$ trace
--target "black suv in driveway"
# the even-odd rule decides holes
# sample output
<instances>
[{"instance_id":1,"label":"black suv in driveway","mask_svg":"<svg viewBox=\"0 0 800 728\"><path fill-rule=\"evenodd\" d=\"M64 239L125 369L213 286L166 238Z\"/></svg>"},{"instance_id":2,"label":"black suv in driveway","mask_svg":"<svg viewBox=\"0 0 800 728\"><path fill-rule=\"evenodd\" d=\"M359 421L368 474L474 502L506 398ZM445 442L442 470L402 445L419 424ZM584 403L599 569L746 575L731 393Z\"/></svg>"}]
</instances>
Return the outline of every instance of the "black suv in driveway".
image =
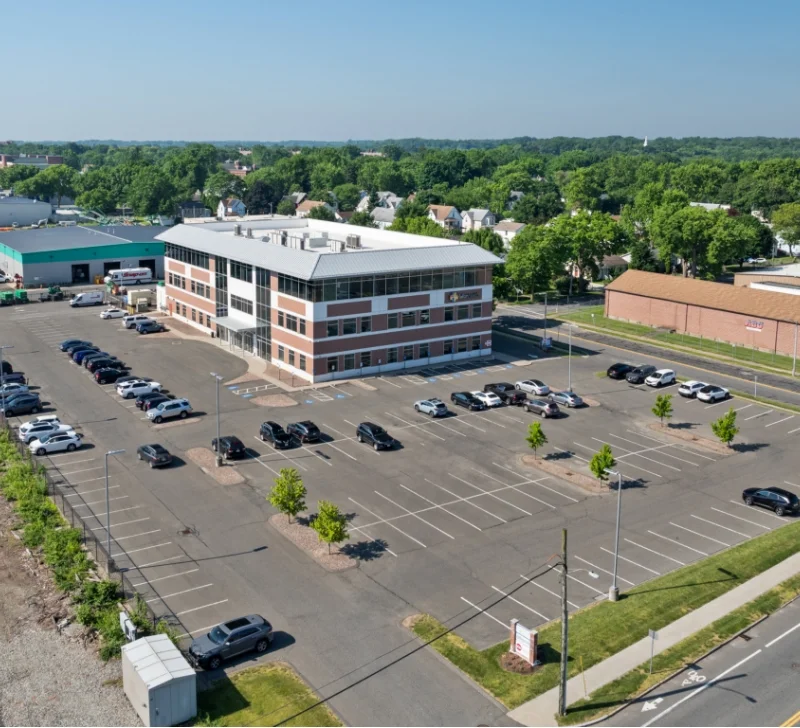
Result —
<instances>
[{"instance_id":1,"label":"black suv in driveway","mask_svg":"<svg viewBox=\"0 0 800 728\"><path fill-rule=\"evenodd\" d=\"M273 639L272 628L269 622L259 615L249 615L214 626L209 633L193 640L188 651L189 660L194 664L204 669L218 669L224 660L251 651L265 653Z\"/></svg>"},{"instance_id":2,"label":"black suv in driveway","mask_svg":"<svg viewBox=\"0 0 800 728\"><path fill-rule=\"evenodd\" d=\"M656 371L656 367L652 365L638 365L626 374L626 379L629 383L636 384L640 384L644 382L646 378Z\"/></svg>"},{"instance_id":3,"label":"black suv in driveway","mask_svg":"<svg viewBox=\"0 0 800 728\"><path fill-rule=\"evenodd\" d=\"M469 392L455 392L451 394L450 399L453 404L471 410L484 410L485 406L481 401L476 398Z\"/></svg>"},{"instance_id":4,"label":"black suv in driveway","mask_svg":"<svg viewBox=\"0 0 800 728\"><path fill-rule=\"evenodd\" d=\"M293 437L288 433L284 429L280 424L272 421L266 421L261 424L259 432L260 439L264 442L268 442L272 444L273 448L278 449L284 449L290 447L293 441Z\"/></svg>"},{"instance_id":5,"label":"black suv in driveway","mask_svg":"<svg viewBox=\"0 0 800 728\"><path fill-rule=\"evenodd\" d=\"M232 459L246 456L246 449L244 444L237 436L222 436L220 439L220 447L219 451L224 459ZM217 453L217 438L212 439L212 450Z\"/></svg>"},{"instance_id":6,"label":"black suv in driveway","mask_svg":"<svg viewBox=\"0 0 800 728\"><path fill-rule=\"evenodd\" d=\"M137 455L138 459L148 462L150 468L168 466L172 461L172 457L168 450L159 444L140 445L137 451Z\"/></svg>"},{"instance_id":7,"label":"black suv in driveway","mask_svg":"<svg viewBox=\"0 0 800 728\"><path fill-rule=\"evenodd\" d=\"M776 487L759 488L753 487L744 490L742 496L744 501L748 506L753 505L757 505L771 509L779 516L789 513L797 513L800 509L800 500L797 495L789 491Z\"/></svg>"},{"instance_id":8,"label":"black suv in driveway","mask_svg":"<svg viewBox=\"0 0 800 728\"><path fill-rule=\"evenodd\" d=\"M632 371L635 367L633 365L625 363L615 363L609 367L606 373L608 378L617 379L624 379L628 373Z\"/></svg>"},{"instance_id":9,"label":"black suv in driveway","mask_svg":"<svg viewBox=\"0 0 800 728\"><path fill-rule=\"evenodd\" d=\"M382 449L391 449L395 444L395 440L381 427L375 424L368 422L362 422L357 426L356 435L358 442L365 442L373 446L376 451Z\"/></svg>"},{"instance_id":10,"label":"black suv in driveway","mask_svg":"<svg viewBox=\"0 0 800 728\"><path fill-rule=\"evenodd\" d=\"M301 421L303 422L292 423L288 424L286 429L288 434L297 438L301 443L316 442L320 440L322 434L319 428L311 421Z\"/></svg>"},{"instance_id":11,"label":"black suv in driveway","mask_svg":"<svg viewBox=\"0 0 800 728\"><path fill-rule=\"evenodd\" d=\"M484 385L483 391L489 393L493 393L499 397L505 405L522 405L526 400L526 393L515 389L513 384L506 382L500 383L492 383Z\"/></svg>"}]
</instances>

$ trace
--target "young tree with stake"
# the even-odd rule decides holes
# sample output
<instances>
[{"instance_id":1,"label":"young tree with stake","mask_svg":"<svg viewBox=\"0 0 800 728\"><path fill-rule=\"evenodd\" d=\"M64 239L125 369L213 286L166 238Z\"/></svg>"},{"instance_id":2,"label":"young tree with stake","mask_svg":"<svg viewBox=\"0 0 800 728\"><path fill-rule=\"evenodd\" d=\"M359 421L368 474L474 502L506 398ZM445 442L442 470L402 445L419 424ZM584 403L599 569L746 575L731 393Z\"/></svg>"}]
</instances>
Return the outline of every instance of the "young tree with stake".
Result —
<instances>
[{"instance_id":1,"label":"young tree with stake","mask_svg":"<svg viewBox=\"0 0 800 728\"><path fill-rule=\"evenodd\" d=\"M267 499L270 503L282 513L286 514L289 522L299 513L304 510L306 506L305 499L307 491L297 470L293 468L281 468L279 474L274 480L274 485Z\"/></svg>"},{"instance_id":2,"label":"young tree with stake","mask_svg":"<svg viewBox=\"0 0 800 728\"><path fill-rule=\"evenodd\" d=\"M656 398L652 411L654 415L660 418L662 427L664 423L664 419L670 419L673 413L672 400L672 395L668 394L659 394Z\"/></svg>"},{"instance_id":3,"label":"young tree with stake","mask_svg":"<svg viewBox=\"0 0 800 728\"><path fill-rule=\"evenodd\" d=\"M711 427L713 432L719 439L723 443L730 447L733 440L740 430L736 424L736 419L737 415L735 410L731 407L727 413L717 420L711 423Z\"/></svg>"},{"instance_id":4,"label":"young tree with stake","mask_svg":"<svg viewBox=\"0 0 800 728\"><path fill-rule=\"evenodd\" d=\"M608 444L604 444L600 450L592 457L589 464L589 468L596 478L603 482L608 481L608 471L613 470L616 465L616 461L613 455L611 448Z\"/></svg>"},{"instance_id":5,"label":"young tree with stake","mask_svg":"<svg viewBox=\"0 0 800 728\"><path fill-rule=\"evenodd\" d=\"M319 540L328 543L328 553L331 553L331 544L334 543L338 544L350 538L347 528L347 521L346 517L335 504L322 500L318 502L318 513L311 526L318 534Z\"/></svg>"},{"instance_id":6,"label":"young tree with stake","mask_svg":"<svg viewBox=\"0 0 800 728\"><path fill-rule=\"evenodd\" d=\"M548 440L542 429L540 421L530 423L526 440L529 445L534 451L534 458L537 459L537 449L547 444Z\"/></svg>"}]
</instances>

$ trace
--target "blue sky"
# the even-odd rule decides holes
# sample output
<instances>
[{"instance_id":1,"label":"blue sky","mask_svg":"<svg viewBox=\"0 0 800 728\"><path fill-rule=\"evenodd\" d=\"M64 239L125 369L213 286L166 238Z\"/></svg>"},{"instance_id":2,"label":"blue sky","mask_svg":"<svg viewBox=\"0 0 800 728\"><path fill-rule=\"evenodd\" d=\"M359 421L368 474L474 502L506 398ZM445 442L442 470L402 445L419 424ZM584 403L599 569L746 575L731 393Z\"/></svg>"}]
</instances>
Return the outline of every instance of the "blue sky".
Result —
<instances>
[{"instance_id":1,"label":"blue sky","mask_svg":"<svg viewBox=\"0 0 800 728\"><path fill-rule=\"evenodd\" d=\"M299 139L332 140L402 137L474 138L625 135L644 136L797 136L800 105L797 40L800 6L796 0L663 2L524 0L402 2L246 0L228 4L203 0L138 0L128 3L76 0L72 1L3 2L0 65L5 71L0 112L0 139Z\"/></svg>"}]
</instances>

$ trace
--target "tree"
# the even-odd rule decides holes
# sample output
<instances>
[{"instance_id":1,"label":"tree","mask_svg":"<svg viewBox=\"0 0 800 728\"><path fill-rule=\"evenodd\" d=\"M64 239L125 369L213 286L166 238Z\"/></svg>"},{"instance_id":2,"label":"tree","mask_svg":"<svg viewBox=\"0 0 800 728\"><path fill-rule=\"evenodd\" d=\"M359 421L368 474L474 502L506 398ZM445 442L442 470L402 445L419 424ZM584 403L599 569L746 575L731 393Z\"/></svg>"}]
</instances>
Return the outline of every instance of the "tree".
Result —
<instances>
[{"instance_id":1,"label":"tree","mask_svg":"<svg viewBox=\"0 0 800 728\"><path fill-rule=\"evenodd\" d=\"M498 255L505 251L503 238L489 227L475 230L469 230L462 238L463 241L473 243L488 251Z\"/></svg>"},{"instance_id":2,"label":"tree","mask_svg":"<svg viewBox=\"0 0 800 728\"><path fill-rule=\"evenodd\" d=\"M159 213L169 213L173 212L176 199L176 190L169 178L157 167L148 165L141 168L132 179L128 189L127 203L131 205L136 215L147 215Z\"/></svg>"},{"instance_id":3,"label":"tree","mask_svg":"<svg viewBox=\"0 0 800 728\"><path fill-rule=\"evenodd\" d=\"M353 211L360 200L360 191L358 185L351 183L345 183L334 188L332 191L337 200L339 209L345 211Z\"/></svg>"},{"instance_id":4,"label":"tree","mask_svg":"<svg viewBox=\"0 0 800 728\"><path fill-rule=\"evenodd\" d=\"M308 218L333 222L336 220L334 211L328 206L324 204L312 208L308 214Z\"/></svg>"},{"instance_id":5,"label":"tree","mask_svg":"<svg viewBox=\"0 0 800 728\"><path fill-rule=\"evenodd\" d=\"M444 229L428 217L421 217L403 218L395 217L395 220L389 228L391 230L432 237L437 237L442 238L446 236Z\"/></svg>"},{"instance_id":6,"label":"tree","mask_svg":"<svg viewBox=\"0 0 800 728\"><path fill-rule=\"evenodd\" d=\"M685 278L691 272L692 277L696 277L698 267L705 264L716 224L724 213L719 211L708 211L701 207L680 206L670 203L663 203L654 213L651 229L653 238L662 260L669 261L672 256L678 256L684 261L683 272Z\"/></svg>"},{"instance_id":7,"label":"tree","mask_svg":"<svg viewBox=\"0 0 800 728\"><path fill-rule=\"evenodd\" d=\"M307 491L297 470L293 468L281 468L279 474L274 480L274 484L267 499L270 503L282 513L286 514L289 521L306 508L305 498Z\"/></svg>"},{"instance_id":8,"label":"tree","mask_svg":"<svg viewBox=\"0 0 800 728\"><path fill-rule=\"evenodd\" d=\"M349 224L371 228L377 228L377 225L371 216L369 212L363 211L358 211L353 213L349 221Z\"/></svg>"},{"instance_id":9,"label":"tree","mask_svg":"<svg viewBox=\"0 0 800 728\"><path fill-rule=\"evenodd\" d=\"M542 225L564 212L564 205L561 200L561 196L558 189L554 184L547 182L534 181L527 185L518 185L528 188L522 198L514 204L512 215L515 221L529 224Z\"/></svg>"},{"instance_id":10,"label":"tree","mask_svg":"<svg viewBox=\"0 0 800 728\"><path fill-rule=\"evenodd\" d=\"M569 180L563 190L569 206L573 209L600 210L600 197L602 193L602 182L597 166L592 166L578 169L571 173Z\"/></svg>"},{"instance_id":11,"label":"tree","mask_svg":"<svg viewBox=\"0 0 800 728\"><path fill-rule=\"evenodd\" d=\"M547 444L548 440L542 429L541 422L536 421L529 424L526 440L528 444L534 451L534 457L536 460L537 454L537 449Z\"/></svg>"},{"instance_id":12,"label":"tree","mask_svg":"<svg viewBox=\"0 0 800 728\"><path fill-rule=\"evenodd\" d=\"M294 216L296 211L294 202L288 197L279 201L277 205L276 214Z\"/></svg>"},{"instance_id":13,"label":"tree","mask_svg":"<svg viewBox=\"0 0 800 728\"><path fill-rule=\"evenodd\" d=\"M786 204L783 204L774 211L772 218L775 233L785 240L789 247L789 251L790 255L794 256L793 247L800 244L800 203L796 202Z\"/></svg>"},{"instance_id":14,"label":"tree","mask_svg":"<svg viewBox=\"0 0 800 728\"><path fill-rule=\"evenodd\" d=\"M739 428L736 424L737 412L731 407L728 412L717 420L711 423L711 429L721 442L726 444L729 448L735 436L739 433Z\"/></svg>"},{"instance_id":15,"label":"tree","mask_svg":"<svg viewBox=\"0 0 800 728\"><path fill-rule=\"evenodd\" d=\"M311 524L311 527L317 532L319 540L328 544L328 551L330 554L330 547L333 542L337 544L350 538L347 528L347 518L340 510L338 506L328 501L320 500L318 503L318 514Z\"/></svg>"},{"instance_id":16,"label":"tree","mask_svg":"<svg viewBox=\"0 0 800 728\"><path fill-rule=\"evenodd\" d=\"M670 419L673 413L672 400L672 395L668 394L659 394L656 398L652 411L654 415L660 418L662 426L665 418Z\"/></svg>"},{"instance_id":17,"label":"tree","mask_svg":"<svg viewBox=\"0 0 800 728\"><path fill-rule=\"evenodd\" d=\"M549 290L554 274L563 269L567 254L560 242L548 236L544 227L528 226L512 239L509 252L506 258L506 270L517 286L524 291L534 293L541 290Z\"/></svg>"},{"instance_id":18,"label":"tree","mask_svg":"<svg viewBox=\"0 0 800 728\"><path fill-rule=\"evenodd\" d=\"M634 237L629 247L629 252L631 257L629 265L631 269L655 272L658 268L657 262L654 258L654 252L648 240L642 238Z\"/></svg>"},{"instance_id":19,"label":"tree","mask_svg":"<svg viewBox=\"0 0 800 728\"><path fill-rule=\"evenodd\" d=\"M611 448L608 444L604 444L600 450L591 458L589 465L591 471L597 479L604 482L608 480L609 475L608 471L612 470L616 465L616 461L613 455Z\"/></svg>"},{"instance_id":20,"label":"tree","mask_svg":"<svg viewBox=\"0 0 800 728\"><path fill-rule=\"evenodd\" d=\"M224 170L220 170L208 177L203 188L206 205L215 212L220 201L227 198L239 198L243 197L245 190L245 184L243 179Z\"/></svg>"},{"instance_id":21,"label":"tree","mask_svg":"<svg viewBox=\"0 0 800 728\"><path fill-rule=\"evenodd\" d=\"M78 176L74 169L62 164L49 167L15 184L15 193L21 196L34 197L45 199L56 198L56 206L60 207L62 196L75 196L75 189Z\"/></svg>"}]
</instances>

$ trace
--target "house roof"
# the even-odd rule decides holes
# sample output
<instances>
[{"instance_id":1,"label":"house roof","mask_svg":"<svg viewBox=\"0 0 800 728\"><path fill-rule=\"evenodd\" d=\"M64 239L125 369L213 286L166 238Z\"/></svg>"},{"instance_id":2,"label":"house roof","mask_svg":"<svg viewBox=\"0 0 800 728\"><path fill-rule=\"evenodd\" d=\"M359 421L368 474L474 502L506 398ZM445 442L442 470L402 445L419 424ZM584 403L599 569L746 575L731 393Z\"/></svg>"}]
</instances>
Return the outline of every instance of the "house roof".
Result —
<instances>
[{"instance_id":1,"label":"house roof","mask_svg":"<svg viewBox=\"0 0 800 728\"><path fill-rule=\"evenodd\" d=\"M630 264L626 259L621 256L617 255L605 255L602 260L602 265L606 267L612 268L617 267L626 267Z\"/></svg>"},{"instance_id":2,"label":"house roof","mask_svg":"<svg viewBox=\"0 0 800 728\"><path fill-rule=\"evenodd\" d=\"M525 227L525 223L516 222L512 220L502 220L494 226L494 230L504 232L502 231L514 232L516 233L521 231Z\"/></svg>"},{"instance_id":3,"label":"house roof","mask_svg":"<svg viewBox=\"0 0 800 728\"><path fill-rule=\"evenodd\" d=\"M636 270L629 270L605 287L606 291L619 292L731 312L746 316L783 321L794 323L800 322L800 301L795 297L783 294L749 288Z\"/></svg>"},{"instance_id":4,"label":"house roof","mask_svg":"<svg viewBox=\"0 0 800 728\"><path fill-rule=\"evenodd\" d=\"M320 201L309 200L305 200L296 206L297 211L309 211L314 208L323 205L327 203Z\"/></svg>"},{"instance_id":5,"label":"house roof","mask_svg":"<svg viewBox=\"0 0 800 728\"><path fill-rule=\"evenodd\" d=\"M476 208L478 209L473 208L468 210L467 213L475 220L481 220L491 213L489 209Z\"/></svg>"},{"instance_id":6,"label":"house roof","mask_svg":"<svg viewBox=\"0 0 800 728\"><path fill-rule=\"evenodd\" d=\"M225 208L231 207L233 204L242 202L241 201L241 200L237 198L226 198L220 201L224 204Z\"/></svg>"},{"instance_id":7,"label":"house roof","mask_svg":"<svg viewBox=\"0 0 800 728\"><path fill-rule=\"evenodd\" d=\"M370 213L373 220L377 222L391 223L394 222L396 215L396 210L392 208L375 207Z\"/></svg>"},{"instance_id":8,"label":"house roof","mask_svg":"<svg viewBox=\"0 0 800 728\"><path fill-rule=\"evenodd\" d=\"M0 233L0 244L22 253L28 253L121 244L133 242L150 242L169 228L161 226L142 226L136 225L122 226L77 226L34 229L23 229Z\"/></svg>"},{"instance_id":9,"label":"house roof","mask_svg":"<svg viewBox=\"0 0 800 728\"><path fill-rule=\"evenodd\" d=\"M436 205L429 205L428 210L433 212L437 220L443 221L447 219L450 214L454 211L458 212L454 206Z\"/></svg>"}]
</instances>

